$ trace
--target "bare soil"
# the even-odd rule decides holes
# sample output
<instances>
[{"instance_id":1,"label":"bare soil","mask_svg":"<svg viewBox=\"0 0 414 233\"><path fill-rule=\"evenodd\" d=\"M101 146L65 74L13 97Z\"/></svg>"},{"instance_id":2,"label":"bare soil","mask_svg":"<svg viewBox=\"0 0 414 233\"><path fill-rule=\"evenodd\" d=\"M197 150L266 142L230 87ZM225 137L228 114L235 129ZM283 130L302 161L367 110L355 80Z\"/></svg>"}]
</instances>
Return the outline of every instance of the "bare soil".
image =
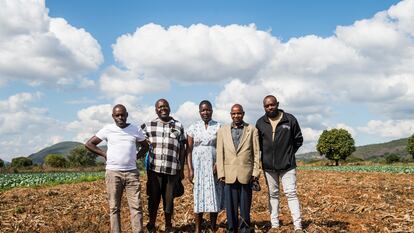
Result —
<instances>
[{"instance_id":1,"label":"bare soil","mask_svg":"<svg viewBox=\"0 0 414 233\"><path fill-rule=\"evenodd\" d=\"M298 192L301 203L304 231L309 232L414 232L414 174L356 173L346 173L311 171L298 171ZM62 185L52 187L34 188L21 188L0 192L0 232L109 232L109 219L104 180L96 182ZM192 186L185 180L185 194L175 200L174 224L178 232L192 232L194 228ZM266 185L262 175L261 181L262 191L254 192L251 216L255 232L267 232L270 228ZM293 232L292 222L287 204L286 197L282 194L280 217L282 226L279 232ZM123 232L131 232L129 220L129 213L126 200L123 198L121 215ZM142 175L142 201L144 213L144 224L148 221L147 200L144 189L146 178ZM219 228L217 232L225 232L226 213L222 211L219 215ZM164 228L162 211L159 211L157 228L161 232Z\"/></svg>"}]
</instances>

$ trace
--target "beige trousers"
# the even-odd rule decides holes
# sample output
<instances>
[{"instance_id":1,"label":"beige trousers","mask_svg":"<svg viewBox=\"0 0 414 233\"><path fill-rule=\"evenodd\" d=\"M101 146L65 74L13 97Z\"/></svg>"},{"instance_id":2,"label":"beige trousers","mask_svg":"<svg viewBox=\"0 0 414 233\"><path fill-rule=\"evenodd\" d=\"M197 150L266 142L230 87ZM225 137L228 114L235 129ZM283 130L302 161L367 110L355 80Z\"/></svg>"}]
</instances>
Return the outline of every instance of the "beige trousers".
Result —
<instances>
[{"instance_id":1,"label":"beige trousers","mask_svg":"<svg viewBox=\"0 0 414 233\"><path fill-rule=\"evenodd\" d=\"M121 223L120 219L121 201L122 196L124 189L127 198L130 212L131 224L132 228L132 232L137 233L143 232L143 217L142 208L140 202L140 189L139 174L138 170L124 171L118 171L106 170L105 178L108 198L109 204L109 208L111 231L113 233L121 233Z\"/></svg>"}]
</instances>

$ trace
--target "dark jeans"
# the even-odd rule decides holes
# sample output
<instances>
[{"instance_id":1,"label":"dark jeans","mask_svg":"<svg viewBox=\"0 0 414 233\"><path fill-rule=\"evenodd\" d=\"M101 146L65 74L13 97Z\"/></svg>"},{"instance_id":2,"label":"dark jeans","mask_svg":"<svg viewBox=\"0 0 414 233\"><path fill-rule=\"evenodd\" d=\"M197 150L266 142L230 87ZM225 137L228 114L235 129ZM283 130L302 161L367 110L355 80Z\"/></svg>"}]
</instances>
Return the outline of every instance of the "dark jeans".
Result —
<instances>
[{"instance_id":1,"label":"dark jeans","mask_svg":"<svg viewBox=\"0 0 414 233\"><path fill-rule=\"evenodd\" d=\"M174 198L173 193L176 183L177 184L179 177L178 175L171 175L160 173L155 172L150 170L147 171L148 179L147 184L148 206L149 212L152 213L157 212L161 198L162 196L164 212L171 214L173 213L174 206L173 202Z\"/></svg>"},{"instance_id":2,"label":"dark jeans","mask_svg":"<svg viewBox=\"0 0 414 233\"><path fill-rule=\"evenodd\" d=\"M225 196L225 203L227 218L227 228L228 232L239 232L238 227L241 233L251 232L250 225L250 213L252 197L252 192L251 188L249 184L242 184L237 181L232 184L225 184L224 190ZM240 207L240 224L239 226L238 211Z\"/></svg>"}]
</instances>

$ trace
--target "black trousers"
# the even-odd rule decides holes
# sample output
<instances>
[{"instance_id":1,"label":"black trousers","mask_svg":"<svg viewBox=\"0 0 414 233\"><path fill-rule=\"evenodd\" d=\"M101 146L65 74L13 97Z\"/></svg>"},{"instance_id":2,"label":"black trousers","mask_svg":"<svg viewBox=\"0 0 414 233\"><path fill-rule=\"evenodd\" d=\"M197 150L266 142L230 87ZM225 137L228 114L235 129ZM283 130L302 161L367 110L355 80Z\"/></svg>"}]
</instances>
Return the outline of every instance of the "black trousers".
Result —
<instances>
[{"instance_id":1,"label":"black trousers","mask_svg":"<svg viewBox=\"0 0 414 233\"><path fill-rule=\"evenodd\" d=\"M250 217L250 213L252 198L252 192L250 184L242 184L237 181L232 184L225 184L224 190L225 196L225 203L227 218L227 232L239 232L244 233L251 232L250 225L251 224ZM240 222L238 216L238 210L240 207Z\"/></svg>"},{"instance_id":2,"label":"black trousers","mask_svg":"<svg viewBox=\"0 0 414 233\"><path fill-rule=\"evenodd\" d=\"M177 184L179 177L178 175L171 175L160 173L155 172L148 169L147 174L148 178L147 183L148 207L150 213L157 212L161 198L162 196L164 212L172 214L174 207L174 202L173 204L174 199L173 192L174 194L174 189Z\"/></svg>"}]
</instances>

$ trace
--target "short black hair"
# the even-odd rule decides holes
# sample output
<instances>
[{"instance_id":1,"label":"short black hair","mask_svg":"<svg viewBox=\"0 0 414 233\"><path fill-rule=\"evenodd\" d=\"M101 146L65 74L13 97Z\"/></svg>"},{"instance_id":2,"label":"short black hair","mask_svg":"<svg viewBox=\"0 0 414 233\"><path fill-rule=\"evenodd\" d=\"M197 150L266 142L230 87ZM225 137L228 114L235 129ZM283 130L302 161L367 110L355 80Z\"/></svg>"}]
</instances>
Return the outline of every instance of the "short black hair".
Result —
<instances>
[{"instance_id":1,"label":"short black hair","mask_svg":"<svg viewBox=\"0 0 414 233\"><path fill-rule=\"evenodd\" d=\"M126 111L124 112L127 112L127 110L125 106L121 104L117 104L113 107L112 111L113 111L117 108L120 108Z\"/></svg>"},{"instance_id":2,"label":"short black hair","mask_svg":"<svg viewBox=\"0 0 414 233\"><path fill-rule=\"evenodd\" d=\"M212 109L212 105L210 101L206 100L202 100L199 104L199 108L200 110L202 105L206 105Z\"/></svg>"}]
</instances>

